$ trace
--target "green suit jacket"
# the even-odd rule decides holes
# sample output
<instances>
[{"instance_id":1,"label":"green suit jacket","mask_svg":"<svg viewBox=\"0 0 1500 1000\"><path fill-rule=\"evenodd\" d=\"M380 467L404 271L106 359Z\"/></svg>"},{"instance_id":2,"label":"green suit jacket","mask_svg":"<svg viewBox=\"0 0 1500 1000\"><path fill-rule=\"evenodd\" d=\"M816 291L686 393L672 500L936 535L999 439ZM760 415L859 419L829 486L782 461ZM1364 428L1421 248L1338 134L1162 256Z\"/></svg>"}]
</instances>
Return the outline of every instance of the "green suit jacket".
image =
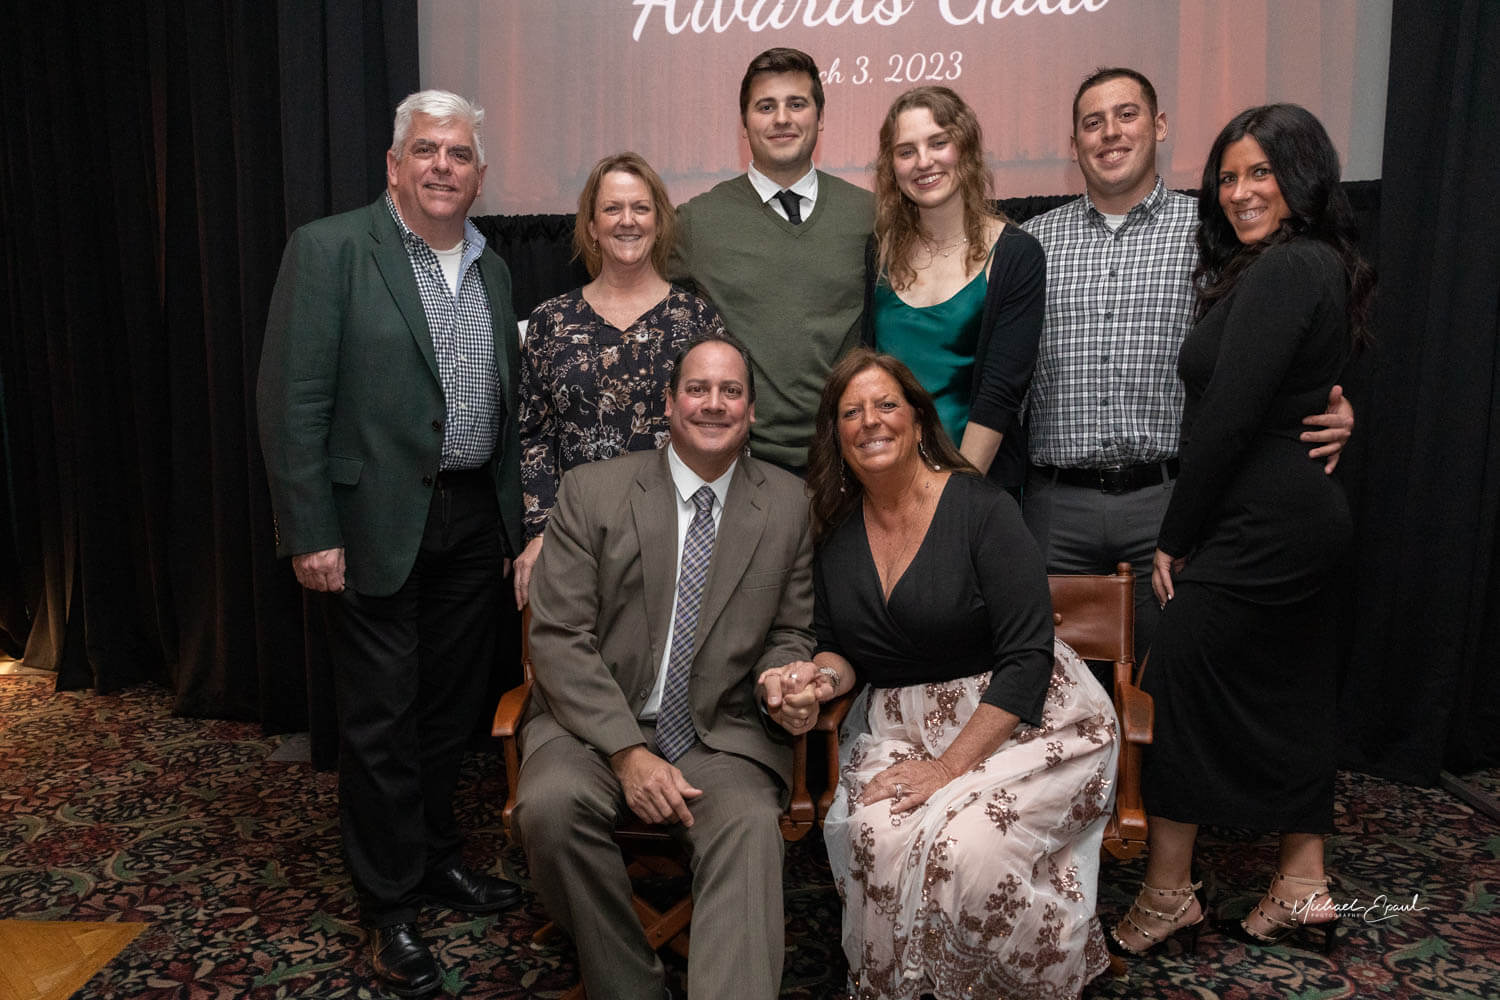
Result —
<instances>
[{"instance_id":1,"label":"green suit jacket","mask_svg":"<svg viewBox=\"0 0 1500 1000\"><path fill-rule=\"evenodd\" d=\"M309 223L294 232L286 248L270 306L257 388L259 427L275 517L278 555L286 556L344 547L347 587L376 597L393 593L405 582L415 561L441 459L445 403L433 345L412 266L383 197L370 206ZM492 321L502 423L492 463L505 542L512 555L522 548L517 387L519 342L508 269L488 247L476 263L487 293Z\"/></svg>"}]
</instances>

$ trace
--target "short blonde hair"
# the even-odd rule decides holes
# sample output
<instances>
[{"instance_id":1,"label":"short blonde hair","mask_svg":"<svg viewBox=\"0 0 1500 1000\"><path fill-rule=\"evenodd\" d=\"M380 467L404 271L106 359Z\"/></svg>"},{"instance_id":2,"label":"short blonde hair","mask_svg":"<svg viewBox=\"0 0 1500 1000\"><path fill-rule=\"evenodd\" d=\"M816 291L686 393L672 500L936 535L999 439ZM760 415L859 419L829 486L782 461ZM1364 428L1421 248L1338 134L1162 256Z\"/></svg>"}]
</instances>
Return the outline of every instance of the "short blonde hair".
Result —
<instances>
[{"instance_id":1,"label":"short blonde hair","mask_svg":"<svg viewBox=\"0 0 1500 1000\"><path fill-rule=\"evenodd\" d=\"M602 255L596 241L590 236L588 227L594 213L603 178L610 172L625 172L639 177L650 190L656 217L655 238L651 253L651 264L658 275L665 276L669 256L676 241L676 214L661 178L643 157L633 152L623 152L602 158L593 168L580 195L573 239L574 259L583 259L590 277L597 277L602 267Z\"/></svg>"}]
</instances>

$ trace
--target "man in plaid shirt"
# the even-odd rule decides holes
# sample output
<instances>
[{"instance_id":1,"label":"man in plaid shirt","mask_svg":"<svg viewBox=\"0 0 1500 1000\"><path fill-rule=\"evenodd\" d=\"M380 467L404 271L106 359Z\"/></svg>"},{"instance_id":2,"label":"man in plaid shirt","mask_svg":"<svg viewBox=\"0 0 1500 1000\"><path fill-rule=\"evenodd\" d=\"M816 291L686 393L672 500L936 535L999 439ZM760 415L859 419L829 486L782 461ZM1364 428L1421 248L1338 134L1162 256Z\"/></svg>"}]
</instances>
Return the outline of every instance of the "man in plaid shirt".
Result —
<instances>
[{"instance_id":1,"label":"man in plaid shirt","mask_svg":"<svg viewBox=\"0 0 1500 1000\"><path fill-rule=\"evenodd\" d=\"M1132 563L1136 573L1136 658L1148 650L1159 610L1150 586L1157 534L1176 477L1183 390L1176 371L1178 348L1193 322L1196 296L1191 277L1197 262L1195 198L1168 190L1156 170L1156 147L1168 136L1167 115L1158 109L1155 90L1145 76L1130 68L1101 68L1084 80L1074 97L1071 149L1085 180L1086 194L1022 225L1044 245L1048 275L1046 315L1026 413L1031 465L1022 510L1052 573L1108 573L1121 561ZM1303 438L1331 472L1353 428L1353 409L1335 386L1326 412L1309 416Z\"/></svg>"}]
</instances>

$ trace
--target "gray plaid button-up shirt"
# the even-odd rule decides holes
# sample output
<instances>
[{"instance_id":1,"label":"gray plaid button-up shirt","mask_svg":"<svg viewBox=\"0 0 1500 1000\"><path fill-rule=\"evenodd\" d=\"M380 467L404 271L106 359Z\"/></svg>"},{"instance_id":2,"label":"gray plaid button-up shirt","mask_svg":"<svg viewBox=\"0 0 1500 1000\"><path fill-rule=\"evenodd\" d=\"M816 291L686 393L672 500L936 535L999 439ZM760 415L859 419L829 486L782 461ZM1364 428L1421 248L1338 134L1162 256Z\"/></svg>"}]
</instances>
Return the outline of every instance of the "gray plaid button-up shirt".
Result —
<instances>
[{"instance_id":1,"label":"gray plaid button-up shirt","mask_svg":"<svg viewBox=\"0 0 1500 1000\"><path fill-rule=\"evenodd\" d=\"M1177 455L1184 393L1176 369L1179 346L1193 322L1195 297L1190 275L1196 263L1196 204L1193 198L1167 190L1159 176L1153 189L1112 232L1087 194L1025 223L1022 227L1040 240L1047 259L1047 298L1044 326L1029 398L1028 424L1032 464L1070 468L1094 468L1162 461Z\"/></svg>"}]
</instances>

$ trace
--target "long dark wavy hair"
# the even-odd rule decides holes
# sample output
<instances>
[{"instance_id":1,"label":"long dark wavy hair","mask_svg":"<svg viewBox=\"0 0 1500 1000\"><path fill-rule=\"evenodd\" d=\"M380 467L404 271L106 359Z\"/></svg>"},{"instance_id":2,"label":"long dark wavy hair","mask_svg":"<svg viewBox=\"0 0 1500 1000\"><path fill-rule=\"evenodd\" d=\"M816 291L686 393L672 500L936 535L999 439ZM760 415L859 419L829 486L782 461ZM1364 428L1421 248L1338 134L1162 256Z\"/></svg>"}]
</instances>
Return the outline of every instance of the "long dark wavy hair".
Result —
<instances>
[{"instance_id":1,"label":"long dark wavy hair","mask_svg":"<svg viewBox=\"0 0 1500 1000\"><path fill-rule=\"evenodd\" d=\"M1198 313L1200 319L1217 301L1230 294L1244 272L1265 248L1297 238L1316 239L1332 247L1343 263L1348 281L1348 312L1351 338L1356 346L1366 345L1375 272L1359 255L1352 209L1342 188L1339 157L1320 120L1300 105L1282 103L1249 108L1235 116L1219 133L1206 159L1198 199L1197 241L1200 258L1193 278L1199 294ZM1247 136L1253 137L1263 150L1290 214L1276 231L1262 241L1248 246L1241 243L1219 201L1219 172L1226 147Z\"/></svg>"},{"instance_id":2,"label":"long dark wavy hair","mask_svg":"<svg viewBox=\"0 0 1500 1000\"><path fill-rule=\"evenodd\" d=\"M906 288L917 277L910 261L920 238L921 228L917 206L903 194L895 177L894 148L899 116L906 111L921 108L928 110L937 125L946 130L958 149L957 178L964 205L964 231L969 241L966 257L971 266L984 261L990 248L984 243L984 227L989 218L1006 218L993 208L993 180L984 160L982 134L976 114L952 89L941 86L922 86L903 92L892 104L880 129L875 182L876 219L874 230L877 241L879 268L896 291Z\"/></svg>"},{"instance_id":3,"label":"long dark wavy hair","mask_svg":"<svg viewBox=\"0 0 1500 1000\"><path fill-rule=\"evenodd\" d=\"M859 346L847 354L832 368L822 392L809 453L807 484L811 505L814 542L819 545L862 501L864 489L860 481L845 465L839 439L838 405L850 382L858 375L872 368L883 370L897 382L907 403L913 408L926 463L936 469L962 472L978 476L978 470L962 456L944 431L933 400L905 364L893 356Z\"/></svg>"}]
</instances>

